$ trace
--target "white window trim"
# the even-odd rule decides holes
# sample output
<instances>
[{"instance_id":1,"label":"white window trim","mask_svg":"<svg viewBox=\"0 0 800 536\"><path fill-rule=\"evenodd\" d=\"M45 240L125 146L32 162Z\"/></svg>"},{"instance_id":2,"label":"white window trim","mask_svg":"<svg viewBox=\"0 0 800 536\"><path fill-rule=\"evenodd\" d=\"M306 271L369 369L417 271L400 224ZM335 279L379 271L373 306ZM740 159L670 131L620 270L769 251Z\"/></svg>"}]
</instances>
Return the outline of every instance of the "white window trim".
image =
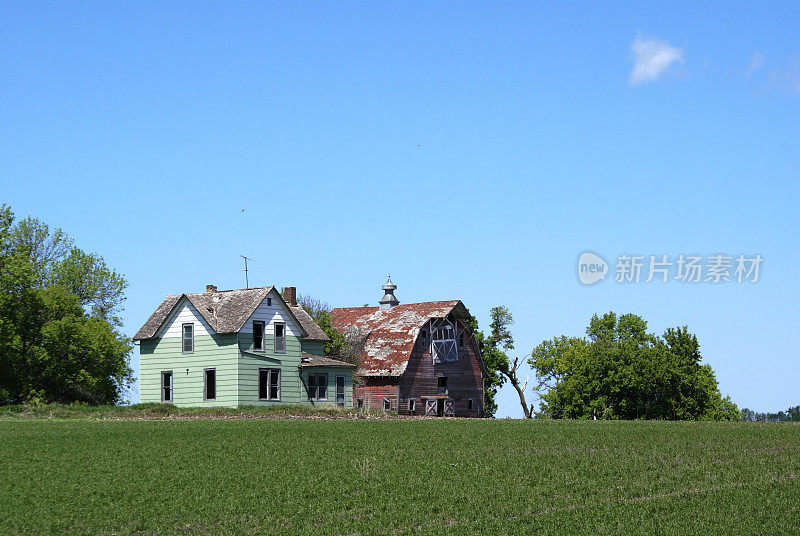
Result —
<instances>
[{"instance_id":1,"label":"white window trim","mask_svg":"<svg viewBox=\"0 0 800 536\"><path fill-rule=\"evenodd\" d=\"M391 411L391 399L387 398L383 398L382 407L384 411ZM388 409L387 407L388 404Z\"/></svg>"},{"instance_id":2,"label":"white window trim","mask_svg":"<svg viewBox=\"0 0 800 536\"><path fill-rule=\"evenodd\" d=\"M410 398L409 401L409 410L410 412L414 412L416 408L416 401L414 398Z\"/></svg>"}]
</instances>

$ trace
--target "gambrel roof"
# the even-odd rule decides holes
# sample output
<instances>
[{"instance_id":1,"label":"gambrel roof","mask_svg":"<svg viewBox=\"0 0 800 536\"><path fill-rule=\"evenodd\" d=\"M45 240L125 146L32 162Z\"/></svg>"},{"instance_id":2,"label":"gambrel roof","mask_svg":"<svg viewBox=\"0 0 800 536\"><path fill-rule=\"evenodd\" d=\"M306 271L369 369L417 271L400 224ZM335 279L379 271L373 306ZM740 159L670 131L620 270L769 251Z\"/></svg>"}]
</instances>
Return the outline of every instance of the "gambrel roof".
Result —
<instances>
[{"instance_id":1,"label":"gambrel roof","mask_svg":"<svg viewBox=\"0 0 800 536\"><path fill-rule=\"evenodd\" d=\"M450 314L463 320L467 319L469 314L466 308L460 300L451 300L398 305L385 310L375 307L336 308L331 311L332 325L348 337L365 337L358 374L366 376L399 376L404 373L419 331L430 318L444 318Z\"/></svg>"},{"instance_id":2,"label":"gambrel roof","mask_svg":"<svg viewBox=\"0 0 800 536\"><path fill-rule=\"evenodd\" d=\"M238 333L259 305L275 287L273 286L253 288L167 296L132 339L140 340L153 338L179 303L185 297L217 334ZM301 307L287 305L280 293L275 292L302 331L304 339L323 341L329 340L325 333Z\"/></svg>"}]
</instances>

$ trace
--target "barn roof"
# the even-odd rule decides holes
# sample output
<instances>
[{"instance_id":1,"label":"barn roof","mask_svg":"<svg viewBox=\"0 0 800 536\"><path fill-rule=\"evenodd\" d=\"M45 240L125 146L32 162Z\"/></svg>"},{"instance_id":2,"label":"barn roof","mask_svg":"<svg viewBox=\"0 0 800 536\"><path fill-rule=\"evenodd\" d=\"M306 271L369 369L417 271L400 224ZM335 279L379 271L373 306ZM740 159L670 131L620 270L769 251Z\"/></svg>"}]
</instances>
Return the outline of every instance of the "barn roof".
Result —
<instances>
[{"instance_id":1,"label":"barn roof","mask_svg":"<svg viewBox=\"0 0 800 536\"><path fill-rule=\"evenodd\" d=\"M337 308L331 311L331 320L334 327L349 337L365 337L358 374L366 376L401 376L405 370L419 331L430 318L443 318L452 313L457 317L466 319L468 311L460 300L451 300L397 305L388 309L373 307Z\"/></svg>"},{"instance_id":2,"label":"barn roof","mask_svg":"<svg viewBox=\"0 0 800 536\"><path fill-rule=\"evenodd\" d=\"M186 298L217 334L237 333L259 305L273 289L273 286L253 288L167 296L141 328L134 336L133 341L153 338L183 297ZM327 341L328 337L302 308L290 306L284 302L289 313L303 332L304 339ZM277 293L282 301L282 297Z\"/></svg>"}]
</instances>

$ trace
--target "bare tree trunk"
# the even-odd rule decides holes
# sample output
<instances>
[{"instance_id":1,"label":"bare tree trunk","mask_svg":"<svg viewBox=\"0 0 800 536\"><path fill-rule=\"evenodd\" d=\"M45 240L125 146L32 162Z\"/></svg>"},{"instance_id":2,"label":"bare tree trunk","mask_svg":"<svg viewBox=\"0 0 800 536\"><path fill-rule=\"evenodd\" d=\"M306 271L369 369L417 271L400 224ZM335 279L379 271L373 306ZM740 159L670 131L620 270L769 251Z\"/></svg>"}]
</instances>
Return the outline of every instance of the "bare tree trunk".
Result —
<instances>
[{"instance_id":1,"label":"bare tree trunk","mask_svg":"<svg viewBox=\"0 0 800 536\"><path fill-rule=\"evenodd\" d=\"M517 392L520 400L524 415L526 419L531 419L533 412L533 406L528 406L524 392L527 386L527 380L521 386L517 373L520 364L519 359L515 357L513 364L508 372L500 371L510 382Z\"/></svg>"}]
</instances>

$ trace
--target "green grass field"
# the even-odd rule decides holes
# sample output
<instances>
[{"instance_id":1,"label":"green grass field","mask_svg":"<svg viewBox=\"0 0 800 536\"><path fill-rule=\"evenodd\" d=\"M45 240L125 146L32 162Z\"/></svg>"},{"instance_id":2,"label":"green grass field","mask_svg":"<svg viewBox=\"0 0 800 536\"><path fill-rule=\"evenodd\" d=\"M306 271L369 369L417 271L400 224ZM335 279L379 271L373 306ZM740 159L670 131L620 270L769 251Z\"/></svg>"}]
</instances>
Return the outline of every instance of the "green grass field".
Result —
<instances>
[{"instance_id":1,"label":"green grass field","mask_svg":"<svg viewBox=\"0 0 800 536\"><path fill-rule=\"evenodd\" d=\"M444 420L179 420L0 420L0 534L370 534L800 534L800 427L794 424Z\"/></svg>"}]
</instances>

